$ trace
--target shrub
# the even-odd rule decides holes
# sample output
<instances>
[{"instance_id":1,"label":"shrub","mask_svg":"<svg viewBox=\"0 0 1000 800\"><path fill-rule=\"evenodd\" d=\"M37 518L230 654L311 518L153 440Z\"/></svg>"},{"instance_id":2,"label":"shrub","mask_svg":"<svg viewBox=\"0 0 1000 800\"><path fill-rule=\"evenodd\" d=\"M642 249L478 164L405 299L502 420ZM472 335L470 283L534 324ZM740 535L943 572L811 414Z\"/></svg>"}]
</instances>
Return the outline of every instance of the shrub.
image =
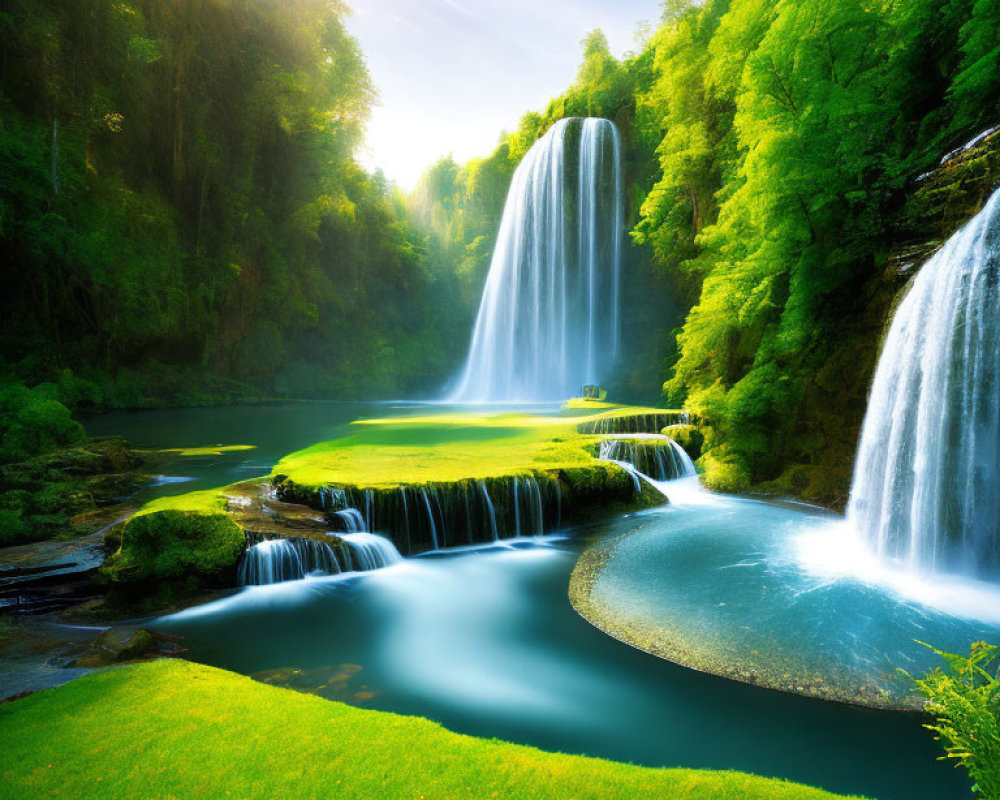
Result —
<instances>
[{"instance_id":1,"label":"shrub","mask_svg":"<svg viewBox=\"0 0 1000 800\"><path fill-rule=\"evenodd\" d=\"M946 663L946 667L936 669L915 682L918 690L927 698L926 710L935 717L935 723L926 725L944 745L947 758L955 759L967 770L974 783L973 790L987 800L1000 800L1000 681L996 672L1000 658L1000 647L977 641L972 647L969 657L942 652L931 647Z\"/></svg>"},{"instance_id":2,"label":"shrub","mask_svg":"<svg viewBox=\"0 0 1000 800\"><path fill-rule=\"evenodd\" d=\"M13 544L23 539L27 535L28 527L22 519L20 511L7 510L0 510L0 546L4 546Z\"/></svg>"},{"instance_id":3,"label":"shrub","mask_svg":"<svg viewBox=\"0 0 1000 800\"><path fill-rule=\"evenodd\" d=\"M51 386L42 385L31 390L19 383L11 383L0 387L0 462L22 461L31 457L83 441L86 435L83 427L71 417L70 411L55 398Z\"/></svg>"}]
</instances>

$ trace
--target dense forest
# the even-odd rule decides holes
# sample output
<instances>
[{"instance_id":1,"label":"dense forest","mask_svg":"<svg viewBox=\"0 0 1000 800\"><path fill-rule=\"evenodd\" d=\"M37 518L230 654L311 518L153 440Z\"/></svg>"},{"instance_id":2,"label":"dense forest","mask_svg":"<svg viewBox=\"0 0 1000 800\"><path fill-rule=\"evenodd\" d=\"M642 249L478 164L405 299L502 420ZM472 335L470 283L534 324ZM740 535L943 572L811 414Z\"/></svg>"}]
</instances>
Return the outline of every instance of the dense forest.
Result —
<instances>
[{"instance_id":1,"label":"dense forest","mask_svg":"<svg viewBox=\"0 0 1000 800\"><path fill-rule=\"evenodd\" d=\"M25 2L16 2L0 16L3 58L0 68L0 237L5 254L4 296L0 303L0 337L9 371L29 384L56 383L60 397L74 406L144 405L152 402L193 403L260 396L331 397L403 394L439 378L443 356L431 302L434 278L425 271L421 240L405 225L394 190L381 176L366 174L353 159L374 94L362 55L343 25L346 6L319 0L295 2Z\"/></svg>"},{"instance_id":2,"label":"dense forest","mask_svg":"<svg viewBox=\"0 0 1000 800\"><path fill-rule=\"evenodd\" d=\"M577 80L544 110L528 113L492 154L459 166L449 157L432 166L410 197L360 168L354 158L375 93L357 44L344 30L345 5L317 0L291 2L30 2L18 0L0 16L4 55L0 70L0 221L6 290L0 304L0 332L7 375L36 389L16 388L8 405L63 402L73 408L212 402L259 397L374 397L434 391L458 367L477 305L511 173L532 144L561 117L587 115L613 118L624 138L629 227L626 356L610 387L629 399L657 394L698 414L706 444L701 463L711 486L738 490L765 485L835 504L843 501L877 347L892 302L905 282L893 267L893 247L929 238L913 221L916 177L935 166L942 154L1000 119L1000 9L993 1L709 0L700 6L671 0L635 52L617 61L600 31L586 38Z\"/></svg>"}]
</instances>

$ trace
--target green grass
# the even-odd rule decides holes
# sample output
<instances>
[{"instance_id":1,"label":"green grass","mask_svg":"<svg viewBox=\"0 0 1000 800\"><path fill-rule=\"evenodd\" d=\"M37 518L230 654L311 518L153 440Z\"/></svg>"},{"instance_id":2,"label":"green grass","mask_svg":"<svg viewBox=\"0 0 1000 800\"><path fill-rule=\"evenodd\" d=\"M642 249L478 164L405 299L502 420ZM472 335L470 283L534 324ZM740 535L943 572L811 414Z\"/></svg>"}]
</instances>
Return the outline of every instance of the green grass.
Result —
<instances>
[{"instance_id":1,"label":"green grass","mask_svg":"<svg viewBox=\"0 0 1000 800\"><path fill-rule=\"evenodd\" d=\"M227 509L226 486L215 489L203 490L155 499L143 505L132 518L163 511L177 511L212 514L225 513Z\"/></svg>"},{"instance_id":2,"label":"green grass","mask_svg":"<svg viewBox=\"0 0 1000 800\"><path fill-rule=\"evenodd\" d=\"M365 420L355 423L356 432L343 438L321 443L286 456L275 466L274 473L284 475L300 486L344 485L378 488L492 478L559 469L569 469L591 466L596 461L591 452L597 437L579 435L575 429L580 418L518 414L481 415L469 414L449 414L430 416Z\"/></svg>"},{"instance_id":3,"label":"green grass","mask_svg":"<svg viewBox=\"0 0 1000 800\"><path fill-rule=\"evenodd\" d=\"M58 797L115 799L216 798L311 800L496 798L534 800L640 800L830 800L838 796L800 785L733 772L644 768L596 759L547 753L531 748L454 734L427 720L361 709L262 684L229 672L177 660L165 660L104 671L0 707L0 798L11 800Z\"/></svg>"}]
</instances>

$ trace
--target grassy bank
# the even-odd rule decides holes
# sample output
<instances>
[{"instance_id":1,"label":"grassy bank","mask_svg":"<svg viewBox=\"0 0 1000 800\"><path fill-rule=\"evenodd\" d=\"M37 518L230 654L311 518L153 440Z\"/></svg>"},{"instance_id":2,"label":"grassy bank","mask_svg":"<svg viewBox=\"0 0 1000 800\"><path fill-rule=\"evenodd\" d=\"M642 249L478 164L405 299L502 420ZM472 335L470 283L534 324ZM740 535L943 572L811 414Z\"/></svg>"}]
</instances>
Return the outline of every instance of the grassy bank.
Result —
<instances>
[{"instance_id":1,"label":"grassy bank","mask_svg":"<svg viewBox=\"0 0 1000 800\"><path fill-rule=\"evenodd\" d=\"M259 683L231 673L174 659L130 666L88 676L66 685L0 707L0 798L23 800L52 796L116 798L296 798L494 798L633 800L646 797L699 800L822 800L837 796L805 786L733 772L646 768L589 758L546 753L532 748L454 734L427 720L359 709Z\"/></svg>"}]
</instances>

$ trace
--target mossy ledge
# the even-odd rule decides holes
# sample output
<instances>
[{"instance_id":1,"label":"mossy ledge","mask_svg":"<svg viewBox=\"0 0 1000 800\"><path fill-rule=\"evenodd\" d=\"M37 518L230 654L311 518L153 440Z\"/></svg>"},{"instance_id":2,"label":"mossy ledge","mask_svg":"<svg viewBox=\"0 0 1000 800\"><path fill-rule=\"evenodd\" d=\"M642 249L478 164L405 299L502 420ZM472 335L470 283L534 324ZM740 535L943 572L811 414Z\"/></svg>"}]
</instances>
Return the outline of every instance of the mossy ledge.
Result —
<instances>
[{"instance_id":1,"label":"mossy ledge","mask_svg":"<svg viewBox=\"0 0 1000 800\"><path fill-rule=\"evenodd\" d=\"M624 468L598 458L602 436L581 434L577 426L591 417L512 414L444 415L363 420L356 423L355 433L290 454L280 461L270 478L153 500L108 536L111 553L99 577L122 600L159 606L202 590L235 586L240 560L248 547L266 538L298 538L319 541L330 548L343 569L348 567L339 541L327 533L351 530L360 511L365 529L388 536L403 555L518 536L543 534L599 514L663 503L663 497L638 483ZM681 412L623 407L597 416L613 421L615 414L647 418L650 425Z\"/></svg>"},{"instance_id":2,"label":"mossy ledge","mask_svg":"<svg viewBox=\"0 0 1000 800\"><path fill-rule=\"evenodd\" d=\"M518 414L462 414L360 421L354 434L291 454L278 463L271 478L279 499L304 505L324 512L335 531L346 523L342 513L351 507L360 511L369 529L389 536L403 554L518 536L548 533L568 522L582 521L599 511L637 507L662 502L662 498L638 486L630 474L619 466L598 459L601 436L581 433L579 428L595 417L537 416ZM613 420L616 415L667 418L680 412L625 408L597 415L600 419Z\"/></svg>"},{"instance_id":3,"label":"mossy ledge","mask_svg":"<svg viewBox=\"0 0 1000 800\"><path fill-rule=\"evenodd\" d=\"M641 408L621 407L579 421L577 427L578 433L591 435L657 433L669 426L690 424L690 415L682 410L670 410L651 408Z\"/></svg>"}]
</instances>

